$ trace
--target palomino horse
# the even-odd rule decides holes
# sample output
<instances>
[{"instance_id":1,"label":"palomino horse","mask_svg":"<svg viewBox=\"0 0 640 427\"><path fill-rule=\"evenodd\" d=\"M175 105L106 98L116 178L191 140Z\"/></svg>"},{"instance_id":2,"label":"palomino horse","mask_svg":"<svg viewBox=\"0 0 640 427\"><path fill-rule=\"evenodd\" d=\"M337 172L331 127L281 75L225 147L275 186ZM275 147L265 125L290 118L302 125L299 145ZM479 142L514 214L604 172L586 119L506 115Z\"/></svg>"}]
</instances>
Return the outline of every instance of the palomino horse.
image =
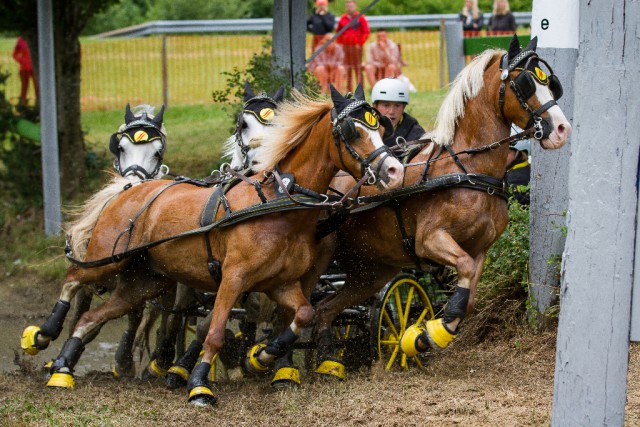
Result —
<instances>
[{"instance_id":1,"label":"palomino horse","mask_svg":"<svg viewBox=\"0 0 640 427\"><path fill-rule=\"evenodd\" d=\"M395 331L390 339L398 344L391 357L407 358L416 357L430 346L437 349L446 347L454 338L465 315L473 308L475 288L480 278L487 251L505 229L508 219L506 199L500 196L506 166L511 123L527 130L534 127L535 137L544 149L558 149L564 145L571 131L571 126L555 102L562 94L560 82L546 63L536 55L536 38L522 51L515 36L508 52L490 50L475 58L456 78L439 112L431 143L425 147L407 164L403 189L391 193L386 202L377 208L352 215L344 226L320 246L318 259L326 265L337 242L335 255L347 274L347 283L335 296L316 305L319 373L342 377L345 368L336 360L332 342L331 321L345 308L371 297L403 267L415 267L416 263L444 265L456 268L458 282L441 318L423 321L424 314L408 329ZM349 179L339 179L331 187L342 189L350 187ZM361 192L363 200L376 192L368 188ZM398 306L400 316L408 316L408 307ZM304 287L315 286L317 277L312 277ZM461 185L450 185L459 178Z\"/></svg>"},{"instance_id":2,"label":"palomino horse","mask_svg":"<svg viewBox=\"0 0 640 427\"><path fill-rule=\"evenodd\" d=\"M69 236L87 235L93 227L103 207L117 196L128 185L147 179L157 179L168 173L169 168L161 163L166 149L167 132L163 124L164 105L156 116L153 115L153 107L146 105L134 107L135 114L127 103L124 117L125 121L111 137L109 148L115 157L114 167L120 176L113 176L110 182L100 191L91 197L76 213L76 220L66 225ZM27 354L33 355L48 347L50 341L56 339L61 332L64 320L71 306L71 302L79 288L70 289L64 288L50 316L41 327L31 326L26 328L21 339L21 346ZM78 293L75 303L74 325L82 313L89 309L92 297L92 290L82 289ZM75 254L84 254L88 240L75 239L73 250ZM136 328L142 315L141 311L130 315L130 328Z\"/></svg>"},{"instance_id":3,"label":"palomino horse","mask_svg":"<svg viewBox=\"0 0 640 427\"><path fill-rule=\"evenodd\" d=\"M284 94L284 88L279 88L271 98L264 93L256 95L247 80L244 89L244 103L238 117L235 131L224 143L224 158L230 158L230 167L235 170L249 172L253 165L254 158L266 134L270 130L273 119L277 113L278 103L282 101ZM179 284L176 293L175 301L171 310L174 314L169 315L166 321L166 333L162 338L151 356L151 360L142 374L142 378L161 377L167 376L167 383L173 388L186 384L188 373L193 367L201 350L211 318L207 317L200 321L197 329L196 340L192 342L186 354L173 364L175 341L183 320L182 315L194 300L194 290L185 285ZM243 340L249 340L252 344L251 334L255 335L255 326L257 313L247 309L247 322L248 327L243 334ZM257 295L252 294L247 298L253 302L258 299ZM249 307L257 304L248 304Z\"/></svg>"},{"instance_id":4,"label":"palomino horse","mask_svg":"<svg viewBox=\"0 0 640 427\"><path fill-rule=\"evenodd\" d=\"M296 313L288 330L252 355L256 368L267 369L275 358L285 353L296 339L299 332L313 317L313 309L302 293L298 279L311 267L315 254L315 230L321 207L332 206L323 195L336 172L342 168L358 179L390 189L400 186L405 172L399 161L390 156L382 141L378 113L364 101L364 94L360 86L353 101L332 90L333 104L296 95L294 101L283 105L275 121L274 131L268 134L256 158L256 169L265 171L241 182L222 196L218 190L191 186L166 185L160 181L148 181L130 187L104 209L94 229L83 261L76 261L68 270L64 286L81 287L106 281L121 273L129 275L127 286L118 285L107 301L99 307L83 314L53 365L49 387L73 387L72 371L86 344L96 336L104 323L129 312L145 302L169 290L175 281L217 294L211 324L204 345L203 361L194 369L188 384L189 400L198 405L212 404L216 401L207 379L213 358L223 346L225 324L234 303L242 293L254 291L265 292L271 299ZM201 217L210 212L217 227L197 228ZM213 210L205 208L212 195L215 202ZM210 264L219 265L217 272L210 271ZM286 210L274 209L274 200Z\"/></svg>"},{"instance_id":5,"label":"palomino horse","mask_svg":"<svg viewBox=\"0 0 640 427\"><path fill-rule=\"evenodd\" d=\"M162 164L167 134L162 122L164 109L154 118L152 107L145 105L135 107L133 111L127 105L125 112L125 122L111 138L109 149L115 155L114 168L125 178L113 177L112 181L86 203L79 218L66 227L74 245L72 252L75 256L83 257L90 233L102 209L128 185L146 179L157 179L168 173L169 168ZM278 102L282 100L284 89L279 89L271 98L264 94L256 95L246 81L244 97L245 102L239 117L235 132L224 142L225 152L224 157L229 157L231 164L237 167L250 163L251 157L262 139ZM69 290L65 287L52 313L41 327L31 326L26 329L21 342L23 350L29 354L36 354L59 336L67 312L75 295L75 311L72 321L74 325L81 314L88 310L91 304L92 294L91 289L74 287ZM129 323L116 352L116 364L113 371L116 376L134 376L133 353L134 339L142 318L142 306L140 309L129 314ZM154 353L167 354L175 339L177 320L163 319L161 329L164 334L158 337L159 347ZM189 293L174 305L174 310L178 310L189 302ZM162 306L170 306L173 302L172 294L163 296ZM150 373L161 370L151 367ZM116 285L102 287L106 290ZM119 280L127 280L123 275Z\"/></svg>"}]
</instances>

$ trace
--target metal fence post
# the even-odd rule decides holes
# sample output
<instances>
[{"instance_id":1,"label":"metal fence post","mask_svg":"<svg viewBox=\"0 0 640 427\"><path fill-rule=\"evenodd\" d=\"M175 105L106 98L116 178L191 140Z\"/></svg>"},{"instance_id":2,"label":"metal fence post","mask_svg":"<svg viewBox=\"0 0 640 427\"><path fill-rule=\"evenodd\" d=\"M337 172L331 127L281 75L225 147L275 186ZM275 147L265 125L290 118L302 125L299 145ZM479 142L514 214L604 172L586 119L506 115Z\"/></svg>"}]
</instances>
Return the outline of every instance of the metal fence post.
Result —
<instances>
[{"instance_id":1,"label":"metal fence post","mask_svg":"<svg viewBox=\"0 0 640 427\"><path fill-rule=\"evenodd\" d=\"M458 74L465 66L465 61L463 41L462 23L458 21L459 22L447 22L445 25L445 33L447 54L448 70L448 80L449 82L453 81Z\"/></svg>"},{"instance_id":2,"label":"metal fence post","mask_svg":"<svg viewBox=\"0 0 640 427\"><path fill-rule=\"evenodd\" d=\"M38 0L37 4L38 12L37 16L38 34L39 68L40 102L41 137L41 148L43 183L45 234L49 236L60 233L62 224L58 138L56 93L55 82L55 72L52 9L51 0Z\"/></svg>"}]
</instances>

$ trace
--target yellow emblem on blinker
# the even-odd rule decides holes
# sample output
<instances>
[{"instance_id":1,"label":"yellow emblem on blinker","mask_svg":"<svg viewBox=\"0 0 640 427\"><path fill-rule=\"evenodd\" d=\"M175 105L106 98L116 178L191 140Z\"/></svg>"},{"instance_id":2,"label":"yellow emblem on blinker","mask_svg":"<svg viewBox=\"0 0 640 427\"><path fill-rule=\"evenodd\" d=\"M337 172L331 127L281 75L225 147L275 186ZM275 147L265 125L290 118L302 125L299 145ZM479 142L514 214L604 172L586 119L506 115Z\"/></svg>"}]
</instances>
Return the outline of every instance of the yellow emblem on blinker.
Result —
<instances>
[{"instance_id":1,"label":"yellow emblem on blinker","mask_svg":"<svg viewBox=\"0 0 640 427\"><path fill-rule=\"evenodd\" d=\"M376 126L377 122L377 120L375 116L371 113L366 111L364 117L366 122L371 126Z\"/></svg>"},{"instance_id":2,"label":"yellow emblem on blinker","mask_svg":"<svg viewBox=\"0 0 640 427\"><path fill-rule=\"evenodd\" d=\"M541 82L545 82L547 80L547 76L539 67L535 67L535 73L537 77Z\"/></svg>"},{"instance_id":3,"label":"yellow emblem on blinker","mask_svg":"<svg viewBox=\"0 0 640 427\"><path fill-rule=\"evenodd\" d=\"M134 135L134 141L137 142L141 142L146 141L149 139L148 135L145 131L141 130L138 130Z\"/></svg>"},{"instance_id":4,"label":"yellow emblem on blinker","mask_svg":"<svg viewBox=\"0 0 640 427\"><path fill-rule=\"evenodd\" d=\"M262 119L267 121L271 120L274 116L274 113L272 109L270 108L265 108L261 110L259 114Z\"/></svg>"}]
</instances>

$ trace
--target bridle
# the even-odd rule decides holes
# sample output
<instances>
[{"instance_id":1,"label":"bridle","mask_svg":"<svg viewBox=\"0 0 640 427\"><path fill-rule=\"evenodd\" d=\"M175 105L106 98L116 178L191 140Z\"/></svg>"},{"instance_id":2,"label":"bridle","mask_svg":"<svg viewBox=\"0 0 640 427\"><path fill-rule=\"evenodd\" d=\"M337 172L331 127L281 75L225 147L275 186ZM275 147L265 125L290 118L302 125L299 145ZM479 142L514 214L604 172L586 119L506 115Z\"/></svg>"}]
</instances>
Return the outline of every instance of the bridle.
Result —
<instances>
[{"instance_id":1,"label":"bridle","mask_svg":"<svg viewBox=\"0 0 640 427\"><path fill-rule=\"evenodd\" d=\"M362 176L368 175L367 184L372 185L377 183L380 179L380 170L386 158L390 156L395 157L390 148L385 145L376 149L365 158L359 155L352 145L352 142L359 138L354 120L362 123L370 129L375 130L379 128L379 121L389 122L387 125L383 124L386 129L392 129L389 119L379 113L376 109L372 107L364 100L355 100L350 103L338 114L335 107L331 110L332 133L343 170L348 171L343 159L340 144L342 140L346 149L354 159L360 163ZM351 115L359 109L365 110L365 114L371 114L377 118L376 126L364 123ZM379 162L378 167L375 171L371 168L371 164L378 156L382 156ZM359 180L349 172L357 181Z\"/></svg>"},{"instance_id":2,"label":"bridle","mask_svg":"<svg viewBox=\"0 0 640 427\"><path fill-rule=\"evenodd\" d=\"M140 120L135 122L130 123L124 131L115 133L111 136L109 148L116 158L113 165L120 175L124 177L132 175L136 176L144 180L152 179L157 176L160 171L164 174L168 174L169 170L168 166L162 164L164 153L166 149L166 136L155 126ZM157 160L153 169L149 172L143 167L137 164L134 164L124 169L121 168L120 160L120 156L122 152L119 148L120 146L120 140L125 137L133 144L150 143L157 140L161 141L162 147L154 154ZM153 131L156 135L142 141L136 141L134 137L130 134L133 129L142 130L146 130Z\"/></svg>"},{"instance_id":3,"label":"bridle","mask_svg":"<svg viewBox=\"0 0 640 427\"><path fill-rule=\"evenodd\" d=\"M251 105L261 101L271 106L273 110L277 109L277 104L275 100L264 93L251 98L244 103L238 117L234 133L236 142L240 149L243 157L243 169L247 169L250 167L248 155L247 155L251 148L250 146L244 144L242 137L242 133L244 122L244 115L245 113L253 115L260 123L266 126L271 126L271 122L260 115L261 111L256 111L248 107Z\"/></svg>"},{"instance_id":4,"label":"bridle","mask_svg":"<svg viewBox=\"0 0 640 427\"><path fill-rule=\"evenodd\" d=\"M561 83L547 62L539 57L536 52L529 50L525 50L520 53L510 62L508 60L508 54L503 55L501 62L501 82L499 90L499 102L501 114L504 116L504 108L506 88L507 81L523 109L527 111L530 118L526 128L533 128L535 131L533 137L537 140L541 140L548 137L551 133L553 129L551 124L546 119L542 118L542 114L557 104L556 102L563 94ZM554 99L545 103L535 110L528 105L527 100L535 93L536 87L534 78L531 71L528 68L532 60L544 63L550 72L549 76L545 76ZM521 70L520 74L512 79L510 73L515 70ZM518 66L526 60L523 68Z\"/></svg>"}]
</instances>

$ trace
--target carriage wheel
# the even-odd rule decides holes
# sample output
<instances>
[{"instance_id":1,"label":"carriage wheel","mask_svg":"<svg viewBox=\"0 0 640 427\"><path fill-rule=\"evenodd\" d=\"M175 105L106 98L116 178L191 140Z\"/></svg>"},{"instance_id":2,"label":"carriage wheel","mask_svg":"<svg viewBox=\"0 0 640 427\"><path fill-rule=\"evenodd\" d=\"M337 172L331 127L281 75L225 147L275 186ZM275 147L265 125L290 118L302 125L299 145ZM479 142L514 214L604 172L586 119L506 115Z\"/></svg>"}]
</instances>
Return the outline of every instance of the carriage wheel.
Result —
<instances>
[{"instance_id":1,"label":"carriage wheel","mask_svg":"<svg viewBox=\"0 0 640 427\"><path fill-rule=\"evenodd\" d=\"M385 287L380 305L375 311L372 320L372 335L377 356L387 371L399 368L406 371L413 366L424 369L428 352L409 357L400 350L400 339L409 326L420 323L424 320L434 318L434 311L426 291L416 279L410 275L403 274L395 278Z\"/></svg>"}]
</instances>

